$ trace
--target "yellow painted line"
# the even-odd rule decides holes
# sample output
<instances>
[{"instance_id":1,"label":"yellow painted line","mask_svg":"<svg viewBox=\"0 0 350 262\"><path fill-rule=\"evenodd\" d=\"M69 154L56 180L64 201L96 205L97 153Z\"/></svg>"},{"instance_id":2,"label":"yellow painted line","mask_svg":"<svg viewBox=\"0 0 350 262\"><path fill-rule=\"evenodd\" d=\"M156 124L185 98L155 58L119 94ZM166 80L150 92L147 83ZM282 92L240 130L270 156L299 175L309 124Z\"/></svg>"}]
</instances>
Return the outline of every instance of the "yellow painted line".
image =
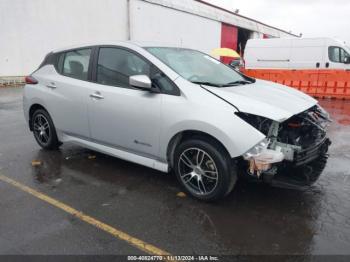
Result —
<instances>
[{"instance_id":1,"label":"yellow painted line","mask_svg":"<svg viewBox=\"0 0 350 262\"><path fill-rule=\"evenodd\" d=\"M119 239L124 241L133 246L147 253L152 255L163 256L172 256L167 252L130 235L107 224L106 224L67 205L40 192L9 178L6 176L0 174L0 180L9 184L21 190L58 208L76 217L81 220L102 230L110 234Z\"/></svg>"}]
</instances>

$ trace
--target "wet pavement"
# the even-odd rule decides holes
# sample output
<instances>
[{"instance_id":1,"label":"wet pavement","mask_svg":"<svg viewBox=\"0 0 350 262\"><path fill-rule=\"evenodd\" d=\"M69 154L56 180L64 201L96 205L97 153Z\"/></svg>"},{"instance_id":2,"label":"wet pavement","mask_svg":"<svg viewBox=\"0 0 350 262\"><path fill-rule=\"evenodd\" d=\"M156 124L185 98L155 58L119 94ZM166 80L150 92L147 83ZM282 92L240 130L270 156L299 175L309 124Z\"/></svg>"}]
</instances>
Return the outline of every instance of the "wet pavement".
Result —
<instances>
[{"instance_id":1,"label":"wet pavement","mask_svg":"<svg viewBox=\"0 0 350 262\"><path fill-rule=\"evenodd\" d=\"M177 197L180 188L174 176L165 174L76 146L66 144L62 146L60 151L43 151L36 143L24 120L22 109L22 88L17 88L0 89L0 173L48 195L93 217L173 254L337 254L350 255L350 101L322 100L321 104L330 112L333 120L329 130L329 135L332 141L328 163L319 180L309 190L295 190L274 188L265 185L239 181L234 190L227 198L219 202L210 204L197 201L189 197ZM124 242L9 185L0 181L0 254L143 254L141 251ZM35 167L31 164L34 159L40 161L41 165Z\"/></svg>"}]
</instances>

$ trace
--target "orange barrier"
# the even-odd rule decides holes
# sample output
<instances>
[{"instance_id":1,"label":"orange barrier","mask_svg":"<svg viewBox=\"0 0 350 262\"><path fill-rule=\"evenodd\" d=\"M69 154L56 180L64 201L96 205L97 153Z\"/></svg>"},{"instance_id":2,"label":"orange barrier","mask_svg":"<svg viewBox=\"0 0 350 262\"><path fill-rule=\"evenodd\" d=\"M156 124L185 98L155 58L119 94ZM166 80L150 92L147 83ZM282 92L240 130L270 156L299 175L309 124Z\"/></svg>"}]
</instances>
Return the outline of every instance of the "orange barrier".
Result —
<instances>
[{"instance_id":1,"label":"orange barrier","mask_svg":"<svg viewBox=\"0 0 350 262\"><path fill-rule=\"evenodd\" d=\"M337 100L322 99L320 102L321 106L326 109L327 112L330 113L332 120L337 123L341 125L343 125L350 126L350 100Z\"/></svg>"},{"instance_id":2,"label":"orange barrier","mask_svg":"<svg viewBox=\"0 0 350 262\"><path fill-rule=\"evenodd\" d=\"M270 69L245 69L241 69L242 73L255 78L266 80L286 85L297 89L315 97L322 98L350 99L350 71L334 69L330 70L292 70Z\"/></svg>"}]
</instances>

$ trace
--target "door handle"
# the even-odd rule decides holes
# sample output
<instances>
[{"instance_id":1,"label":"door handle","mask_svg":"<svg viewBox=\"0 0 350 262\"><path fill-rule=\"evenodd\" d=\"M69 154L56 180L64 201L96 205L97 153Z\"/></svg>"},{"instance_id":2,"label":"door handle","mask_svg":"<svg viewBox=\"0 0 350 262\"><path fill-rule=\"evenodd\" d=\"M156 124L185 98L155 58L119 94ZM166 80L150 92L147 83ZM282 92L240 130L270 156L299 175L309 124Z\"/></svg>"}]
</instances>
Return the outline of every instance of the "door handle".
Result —
<instances>
[{"instance_id":1,"label":"door handle","mask_svg":"<svg viewBox=\"0 0 350 262\"><path fill-rule=\"evenodd\" d=\"M104 99L104 98L101 94L101 93L97 91L91 94L90 95L91 98L98 99Z\"/></svg>"},{"instance_id":2,"label":"door handle","mask_svg":"<svg viewBox=\"0 0 350 262\"><path fill-rule=\"evenodd\" d=\"M50 82L50 83L45 86L52 89L53 89L57 88L56 84L54 82Z\"/></svg>"},{"instance_id":3,"label":"door handle","mask_svg":"<svg viewBox=\"0 0 350 262\"><path fill-rule=\"evenodd\" d=\"M325 65L327 69L328 68L329 68L330 63L328 62L327 61Z\"/></svg>"},{"instance_id":4,"label":"door handle","mask_svg":"<svg viewBox=\"0 0 350 262\"><path fill-rule=\"evenodd\" d=\"M316 68L319 68L320 67L320 63L318 61L316 64Z\"/></svg>"}]
</instances>

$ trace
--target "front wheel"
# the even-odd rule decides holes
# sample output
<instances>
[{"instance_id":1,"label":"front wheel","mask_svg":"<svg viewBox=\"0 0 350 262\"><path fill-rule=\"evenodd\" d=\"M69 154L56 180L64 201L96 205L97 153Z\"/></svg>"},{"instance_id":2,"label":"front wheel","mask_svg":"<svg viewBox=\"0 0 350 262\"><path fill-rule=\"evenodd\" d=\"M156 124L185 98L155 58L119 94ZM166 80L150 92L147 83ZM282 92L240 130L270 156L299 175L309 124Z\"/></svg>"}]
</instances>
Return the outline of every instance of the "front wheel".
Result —
<instances>
[{"instance_id":1,"label":"front wheel","mask_svg":"<svg viewBox=\"0 0 350 262\"><path fill-rule=\"evenodd\" d=\"M176 148L174 158L174 167L177 178L187 193L198 199L203 200L210 201L219 199L225 196L231 192L237 179L237 174L235 165L231 160L227 152L219 144L214 141L208 141L200 139L190 139L182 143Z\"/></svg>"}]
</instances>

